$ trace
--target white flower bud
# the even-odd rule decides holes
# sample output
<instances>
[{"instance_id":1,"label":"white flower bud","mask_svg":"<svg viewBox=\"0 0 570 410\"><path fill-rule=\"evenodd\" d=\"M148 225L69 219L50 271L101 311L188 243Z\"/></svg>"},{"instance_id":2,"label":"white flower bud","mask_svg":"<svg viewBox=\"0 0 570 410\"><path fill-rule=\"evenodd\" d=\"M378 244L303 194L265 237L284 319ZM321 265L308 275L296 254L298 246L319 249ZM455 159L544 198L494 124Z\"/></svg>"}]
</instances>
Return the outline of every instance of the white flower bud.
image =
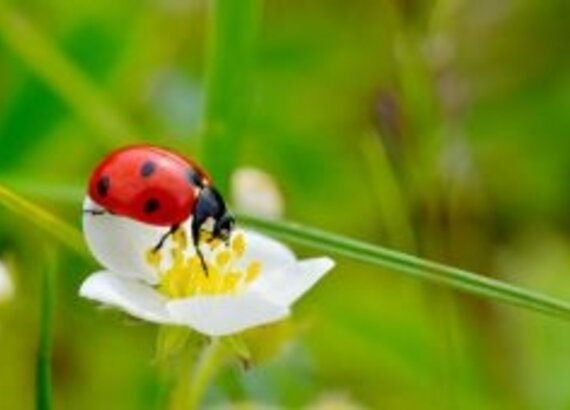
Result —
<instances>
[{"instance_id":1,"label":"white flower bud","mask_svg":"<svg viewBox=\"0 0 570 410\"><path fill-rule=\"evenodd\" d=\"M9 301L14 295L14 286L12 278L5 264L0 261L0 304Z\"/></svg>"},{"instance_id":2,"label":"white flower bud","mask_svg":"<svg viewBox=\"0 0 570 410\"><path fill-rule=\"evenodd\" d=\"M284 212L284 202L283 197L273 177L267 173L258 169L249 167L237 169L232 176L231 184L233 204L236 209L242 211L255 215L270 218L277 218L282 216Z\"/></svg>"}]
</instances>

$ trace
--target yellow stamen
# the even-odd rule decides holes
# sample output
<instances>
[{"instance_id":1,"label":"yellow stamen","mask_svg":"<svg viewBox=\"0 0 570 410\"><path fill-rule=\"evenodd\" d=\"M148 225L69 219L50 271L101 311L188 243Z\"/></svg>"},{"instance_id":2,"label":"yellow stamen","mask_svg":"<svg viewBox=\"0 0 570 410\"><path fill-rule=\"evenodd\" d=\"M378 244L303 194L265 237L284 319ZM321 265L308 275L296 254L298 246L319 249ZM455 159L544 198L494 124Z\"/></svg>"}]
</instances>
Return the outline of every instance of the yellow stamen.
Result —
<instances>
[{"instance_id":1,"label":"yellow stamen","mask_svg":"<svg viewBox=\"0 0 570 410\"><path fill-rule=\"evenodd\" d=\"M150 249L146 252L145 256L147 264L154 268L158 268L160 264L161 260L161 255L157 250L153 249Z\"/></svg>"},{"instance_id":2,"label":"yellow stamen","mask_svg":"<svg viewBox=\"0 0 570 410\"><path fill-rule=\"evenodd\" d=\"M239 233L232 241L231 243L231 247L234 252L238 258L242 257L245 251L246 246L245 241L243 234Z\"/></svg>"},{"instance_id":3,"label":"yellow stamen","mask_svg":"<svg viewBox=\"0 0 570 410\"><path fill-rule=\"evenodd\" d=\"M212 234L209 232L205 230L202 230L199 235L199 241L200 243L204 243L211 242L212 238Z\"/></svg>"},{"instance_id":4,"label":"yellow stamen","mask_svg":"<svg viewBox=\"0 0 570 410\"><path fill-rule=\"evenodd\" d=\"M242 276L238 273L226 273L228 274L224 275L220 290L221 293L230 293L234 292L237 288L238 283L241 277Z\"/></svg>"},{"instance_id":5,"label":"yellow stamen","mask_svg":"<svg viewBox=\"0 0 570 410\"><path fill-rule=\"evenodd\" d=\"M208 244L211 250L216 250L214 249L220 248L218 247L224 243L219 239L215 238L210 240Z\"/></svg>"},{"instance_id":6,"label":"yellow stamen","mask_svg":"<svg viewBox=\"0 0 570 410\"><path fill-rule=\"evenodd\" d=\"M187 248L187 242L188 244L186 232L183 228L178 228L173 234L172 238L173 238L174 243L178 245L179 247L183 249Z\"/></svg>"},{"instance_id":7,"label":"yellow stamen","mask_svg":"<svg viewBox=\"0 0 570 410\"><path fill-rule=\"evenodd\" d=\"M158 290L170 298L183 298L195 295L219 295L239 292L247 285L256 279L261 274L261 262L252 260L245 269L237 269L236 265L244 255L246 250L246 244L245 237L240 233L235 236L229 246L220 246L224 243L220 241L217 249L210 246L210 250L205 253L207 272L205 272L200 258L194 254L188 256L185 252L191 252L193 248L188 249L186 237L182 229L173 234L174 247L170 249L172 256L172 265L167 269L159 272L161 278ZM159 270L161 256L161 251L150 250L146 255L148 264Z\"/></svg>"},{"instance_id":8,"label":"yellow stamen","mask_svg":"<svg viewBox=\"0 0 570 410\"><path fill-rule=\"evenodd\" d=\"M231 256L230 257L230 253L228 250L224 250L217 254L216 258L216 262L218 266L223 268L230 260Z\"/></svg>"},{"instance_id":9,"label":"yellow stamen","mask_svg":"<svg viewBox=\"0 0 570 410\"><path fill-rule=\"evenodd\" d=\"M200 260L199 257L195 255L187 259L187 267L189 271L195 274L199 272L200 276L205 276L205 271L204 273L203 268Z\"/></svg>"},{"instance_id":10,"label":"yellow stamen","mask_svg":"<svg viewBox=\"0 0 570 410\"><path fill-rule=\"evenodd\" d=\"M252 261L248 266L246 270L246 275L245 279L247 283L249 283L253 281L258 277L261 272L262 264L258 261Z\"/></svg>"},{"instance_id":11,"label":"yellow stamen","mask_svg":"<svg viewBox=\"0 0 570 410\"><path fill-rule=\"evenodd\" d=\"M180 248L173 248L171 251L172 256L173 260L173 264L175 265L183 263L184 253L183 255L183 250Z\"/></svg>"},{"instance_id":12,"label":"yellow stamen","mask_svg":"<svg viewBox=\"0 0 570 410\"><path fill-rule=\"evenodd\" d=\"M170 269L164 276L159 288L162 292L174 298L182 297L186 294L185 290L186 290L187 279L182 270Z\"/></svg>"}]
</instances>

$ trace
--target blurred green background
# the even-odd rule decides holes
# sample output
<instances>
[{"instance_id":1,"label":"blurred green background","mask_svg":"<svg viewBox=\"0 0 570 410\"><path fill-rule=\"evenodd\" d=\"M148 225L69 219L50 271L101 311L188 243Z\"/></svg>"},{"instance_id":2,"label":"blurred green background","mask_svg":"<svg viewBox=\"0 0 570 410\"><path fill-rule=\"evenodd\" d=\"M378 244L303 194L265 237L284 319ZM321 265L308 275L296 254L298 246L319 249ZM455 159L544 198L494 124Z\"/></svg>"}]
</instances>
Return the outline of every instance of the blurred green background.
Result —
<instances>
[{"instance_id":1,"label":"blurred green background","mask_svg":"<svg viewBox=\"0 0 570 410\"><path fill-rule=\"evenodd\" d=\"M112 148L137 139L176 148L196 158L220 155L231 167L254 166L273 175L285 200L285 217L492 276L570 300L570 3L566 1L358 0L351 2L332 0L295 1L267 0L261 4L259 27L250 27L253 44L250 66L228 59L223 70L244 75L242 87L222 89L223 101L245 100L235 113L231 148L207 154L202 137L211 2L203 0L2 1L0 8L0 182L80 227L81 198L91 168ZM252 349L261 356L272 340L285 334L289 339L246 374L237 367L226 370L208 392L206 406L223 407L235 402L284 408L483 409L569 409L570 323L496 304L339 258L337 269L296 307L293 322L260 331ZM97 265L62 248L58 260L53 365L54 402L57 409L157 409L164 405L161 377L153 360L156 327L95 306L77 296L78 285ZM15 296L0 306L0 409L33 409L44 248L52 242L25 221L2 209L0 213L0 252L15 281ZM295 247L304 256L317 251Z\"/></svg>"}]
</instances>

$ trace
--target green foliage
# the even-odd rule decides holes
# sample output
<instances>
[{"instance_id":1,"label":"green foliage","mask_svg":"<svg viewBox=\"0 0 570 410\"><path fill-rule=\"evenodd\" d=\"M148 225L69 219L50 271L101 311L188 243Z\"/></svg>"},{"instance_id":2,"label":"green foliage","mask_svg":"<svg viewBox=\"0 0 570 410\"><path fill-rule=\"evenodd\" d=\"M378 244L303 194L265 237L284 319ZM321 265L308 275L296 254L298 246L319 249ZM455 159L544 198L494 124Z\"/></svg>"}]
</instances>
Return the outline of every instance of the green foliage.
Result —
<instances>
[{"instance_id":1,"label":"green foliage","mask_svg":"<svg viewBox=\"0 0 570 410\"><path fill-rule=\"evenodd\" d=\"M301 408L344 397L367 408L567 408L570 400L564 381L568 366L569 323L552 318L567 315L569 292L568 146L569 72L567 5L566 0L501 2L423 1L300 2L218 1L214 9L186 0L70 2L2 2L0 10L0 257L11 255L17 297L0 308L0 408L31 408L35 390L32 358L39 357L39 403L47 403L49 374L53 377L53 408L101 409L128 409L163 409L171 399L167 391L180 380L164 375L159 363L180 360L176 370L198 375L189 402L228 407L228 399L247 405ZM339 267L295 308L291 328L258 329L244 336L256 366L246 371L237 366L218 372L230 355L225 343L212 344L195 368L184 331L160 335L157 352L155 327L125 320L123 315L103 313L77 298L77 289L85 275L95 269L78 230L83 186L94 164L107 149L131 141L149 141L175 147L204 160L225 192L229 192L229 175L236 166L257 166L274 175L286 201L286 220L301 221L300 225L243 216L242 221L295 244L303 255L335 253ZM41 250L45 241L65 244L58 253L58 283L40 316L36 310L42 295L41 275L51 268ZM193 120L182 127L168 113L186 111ZM405 273L421 280L412 282L394 273ZM512 309L495 299L531 309Z\"/></svg>"}]
</instances>

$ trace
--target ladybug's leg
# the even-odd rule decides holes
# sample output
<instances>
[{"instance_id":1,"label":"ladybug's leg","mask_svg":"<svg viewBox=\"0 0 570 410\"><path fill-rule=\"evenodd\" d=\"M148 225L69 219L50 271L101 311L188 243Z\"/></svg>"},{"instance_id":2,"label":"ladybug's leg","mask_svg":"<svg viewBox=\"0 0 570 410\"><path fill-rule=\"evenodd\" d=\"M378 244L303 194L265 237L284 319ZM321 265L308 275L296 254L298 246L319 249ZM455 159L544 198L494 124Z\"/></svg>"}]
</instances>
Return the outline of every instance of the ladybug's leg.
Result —
<instances>
[{"instance_id":1,"label":"ladybug's leg","mask_svg":"<svg viewBox=\"0 0 570 410\"><path fill-rule=\"evenodd\" d=\"M177 224L171 227L167 232L162 235L158 242L153 248L153 252L158 252L164 245L165 241L179 229L179 225Z\"/></svg>"},{"instance_id":2,"label":"ladybug's leg","mask_svg":"<svg viewBox=\"0 0 570 410\"><path fill-rule=\"evenodd\" d=\"M204 272L206 277L210 276L209 275L209 273L207 265L203 254L199 246L199 243L195 241L194 240L194 245L196 253L196 254L199 258Z\"/></svg>"},{"instance_id":3,"label":"ladybug's leg","mask_svg":"<svg viewBox=\"0 0 570 410\"><path fill-rule=\"evenodd\" d=\"M208 272L208 268L206 263L202 252L199 246L200 236L200 231L201 225L197 221L196 215L194 215L192 222L191 229L192 239L193 245L195 249L196 254L200 260L204 272L207 278L209 274Z\"/></svg>"},{"instance_id":4,"label":"ladybug's leg","mask_svg":"<svg viewBox=\"0 0 570 410\"><path fill-rule=\"evenodd\" d=\"M86 214L97 216L98 215L103 215L108 213L109 212L104 209L83 209L83 213Z\"/></svg>"}]
</instances>

